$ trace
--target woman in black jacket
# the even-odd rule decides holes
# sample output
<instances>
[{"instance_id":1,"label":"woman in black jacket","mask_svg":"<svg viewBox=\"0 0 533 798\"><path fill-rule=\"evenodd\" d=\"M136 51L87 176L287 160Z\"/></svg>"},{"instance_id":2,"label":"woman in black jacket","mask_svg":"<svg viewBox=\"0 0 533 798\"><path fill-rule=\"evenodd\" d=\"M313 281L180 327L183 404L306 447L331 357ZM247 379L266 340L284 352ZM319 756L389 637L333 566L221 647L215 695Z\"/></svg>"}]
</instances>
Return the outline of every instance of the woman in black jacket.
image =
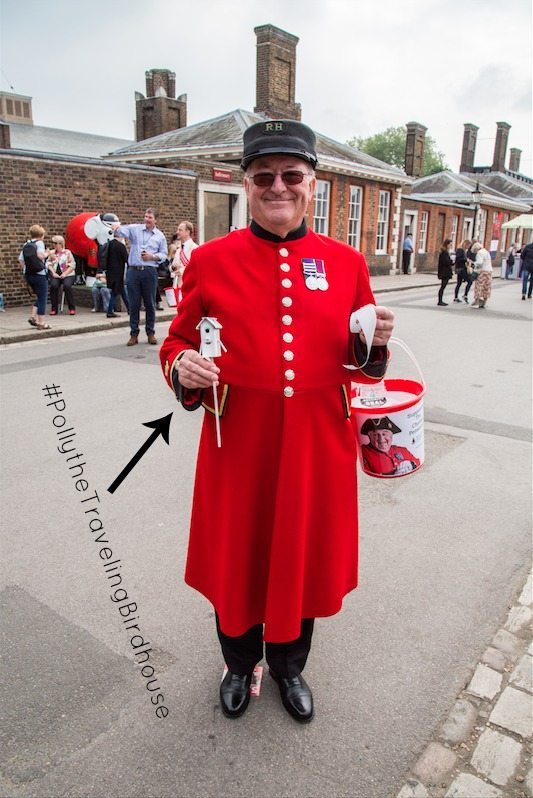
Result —
<instances>
[{"instance_id":1,"label":"woman in black jacket","mask_svg":"<svg viewBox=\"0 0 533 798\"><path fill-rule=\"evenodd\" d=\"M451 239L445 239L442 244L440 250L438 262L438 277L441 281L441 286L438 295L438 306L445 306L449 303L443 302L443 294L446 286L453 275L453 262L451 258L450 253L452 243Z\"/></svg>"},{"instance_id":2,"label":"woman in black jacket","mask_svg":"<svg viewBox=\"0 0 533 798\"><path fill-rule=\"evenodd\" d=\"M471 246L472 242L469 240L464 240L456 251L455 264L455 272L457 277L457 281L455 289L455 293L454 302L462 302L458 297L461 285L464 281L466 284L463 298L464 302L468 304L468 295L472 282L467 270L467 253Z\"/></svg>"}]
</instances>

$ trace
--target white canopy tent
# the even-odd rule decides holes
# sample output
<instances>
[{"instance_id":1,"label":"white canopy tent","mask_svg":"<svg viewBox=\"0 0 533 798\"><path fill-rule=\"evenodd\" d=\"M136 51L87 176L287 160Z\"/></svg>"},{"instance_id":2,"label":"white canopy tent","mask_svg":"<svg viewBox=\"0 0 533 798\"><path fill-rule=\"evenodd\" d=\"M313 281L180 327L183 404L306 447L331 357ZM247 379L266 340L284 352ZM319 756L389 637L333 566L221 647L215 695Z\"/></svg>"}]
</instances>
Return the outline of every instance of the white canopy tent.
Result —
<instances>
[{"instance_id":1,"label":"white canopy tent","mask_svg":"<svg viewBox=\"0 0 533 798\"><path fill-rule=\"evenodd\" d=\"M519 228L531 230L533 229L533 213L531 214L522 214L514 218L510 221L502 224L502 229L517 229Z\"/></svg>"}]
</instances>

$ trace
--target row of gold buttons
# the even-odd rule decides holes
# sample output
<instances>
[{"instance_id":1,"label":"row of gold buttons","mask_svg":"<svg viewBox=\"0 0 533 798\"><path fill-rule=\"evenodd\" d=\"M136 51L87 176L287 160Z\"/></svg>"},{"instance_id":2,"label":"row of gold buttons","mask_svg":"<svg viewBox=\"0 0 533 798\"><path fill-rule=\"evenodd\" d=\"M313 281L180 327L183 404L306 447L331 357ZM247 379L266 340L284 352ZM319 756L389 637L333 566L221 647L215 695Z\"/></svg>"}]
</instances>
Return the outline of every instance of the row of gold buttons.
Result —
<instances>
[{"instance_id":1,"label":"row of gold buttons","mask_svg":"<svg viewBox=\"0 0 533 798\"><path fill-rule=\"evenodd\" d=\"M290 296L282 296L281 303L284 308L290 308L294 302ZM290 399L294 394L294 389L288 384L284 389L284 396ZM284 361L292 361L294 358L294 353L288 349L283 352ZM292 286L292 282L288 277L284 277L281 282L283 289L290 289ZM292 324L292 316L285 314L281 320L283 325L287 327ZM292 333L288 332L284 332L282 336L284 343L292 343L293 339ZM295 376L295 372L291 369L287 369L284 373L285 378L290 381L294 380ZM290 265L286 262L281 262L280 267L281 271L287 274L290 272ZM281 248L278 253L282 258L286 258L289 254L287 248Z\"/></svg>"}]
</instances>

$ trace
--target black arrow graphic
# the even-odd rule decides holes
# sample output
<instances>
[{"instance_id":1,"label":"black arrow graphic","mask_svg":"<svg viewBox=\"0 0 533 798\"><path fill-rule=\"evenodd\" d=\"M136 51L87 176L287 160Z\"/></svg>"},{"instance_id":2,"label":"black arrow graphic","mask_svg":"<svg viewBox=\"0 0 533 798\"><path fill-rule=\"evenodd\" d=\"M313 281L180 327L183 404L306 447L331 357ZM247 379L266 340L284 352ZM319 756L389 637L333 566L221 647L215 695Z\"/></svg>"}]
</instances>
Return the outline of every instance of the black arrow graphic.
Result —
<instances>
[{"instance_id":1,"label":"black arrow graphic","mask_svg":"<svg viewBox=\"0 0 533 798\"><path fill-rule=\"evenodd\" d=\"M154 430L148 438L109 487L107 489L112 495L130 472L144 455L160 434L168 445L169 443L169 430L171 418L173 414L172 412L166 416L150 422L143 423L144 426L152 428Z\"/></svg>"}]
</instances>

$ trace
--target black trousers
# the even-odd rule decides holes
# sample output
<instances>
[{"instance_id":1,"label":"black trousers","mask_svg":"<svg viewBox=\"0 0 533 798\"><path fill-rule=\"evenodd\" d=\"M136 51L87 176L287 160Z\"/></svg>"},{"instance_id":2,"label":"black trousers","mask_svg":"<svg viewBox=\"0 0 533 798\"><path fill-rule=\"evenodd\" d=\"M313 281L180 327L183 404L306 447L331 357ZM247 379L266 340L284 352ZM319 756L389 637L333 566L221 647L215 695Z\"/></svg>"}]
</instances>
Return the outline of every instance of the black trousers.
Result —
<instances>
[{"instance_id":1,"label":"black trousers","mask_svg":"<svg viewBox=\"0 0 533 798\"><path fill-rule=\"evenodd\" d=\"M466 282L464 296L466 298L467 296L473 281L470 278L466 269L460 269L457 273L457 280L455 290L455 297L457 300L460 289L462 282Z\"/></svg>"},{"instance_id":2,"label":"black trousers","mask_svg":"<svg viewBox=\"0 0 533 798\"><path fill-rule=\"evenodd\" d=\"M409 250L402 250L402 270L404 274L408 274L412 252Z\"/></svg>"},{"instance_id":3,"label":"black trousers","mask_svg":"<svg viewBox=\"0 0 533 798\"><path fill-rule=\"evenodd\" d=\"M302 619L300 636L294 641L279 643L264 642L265 658L270 668L281 678L290 678L299 675L304 669L311 646L314 623L314 619ZM235 637L228 636L221 630L218 615L216 615L216 622L217 632L226 664L231 672L241 676L250 674L255 666L263 658L263 625L259 624L252 627L242 635Z\"/></svg>"},{"instance_id":4,"label":"black trousers","mask_svg":"<svg viewBox=\"0 0 533 798\"><path fill-rule=\"evenodd\" d=\"M444 291L448 283L450 278L448 277L444 277L446 278L441 278L441 286L438 293L438 301L441 302L443 301L443 297Z\"/></svg>"}]
</instances>

